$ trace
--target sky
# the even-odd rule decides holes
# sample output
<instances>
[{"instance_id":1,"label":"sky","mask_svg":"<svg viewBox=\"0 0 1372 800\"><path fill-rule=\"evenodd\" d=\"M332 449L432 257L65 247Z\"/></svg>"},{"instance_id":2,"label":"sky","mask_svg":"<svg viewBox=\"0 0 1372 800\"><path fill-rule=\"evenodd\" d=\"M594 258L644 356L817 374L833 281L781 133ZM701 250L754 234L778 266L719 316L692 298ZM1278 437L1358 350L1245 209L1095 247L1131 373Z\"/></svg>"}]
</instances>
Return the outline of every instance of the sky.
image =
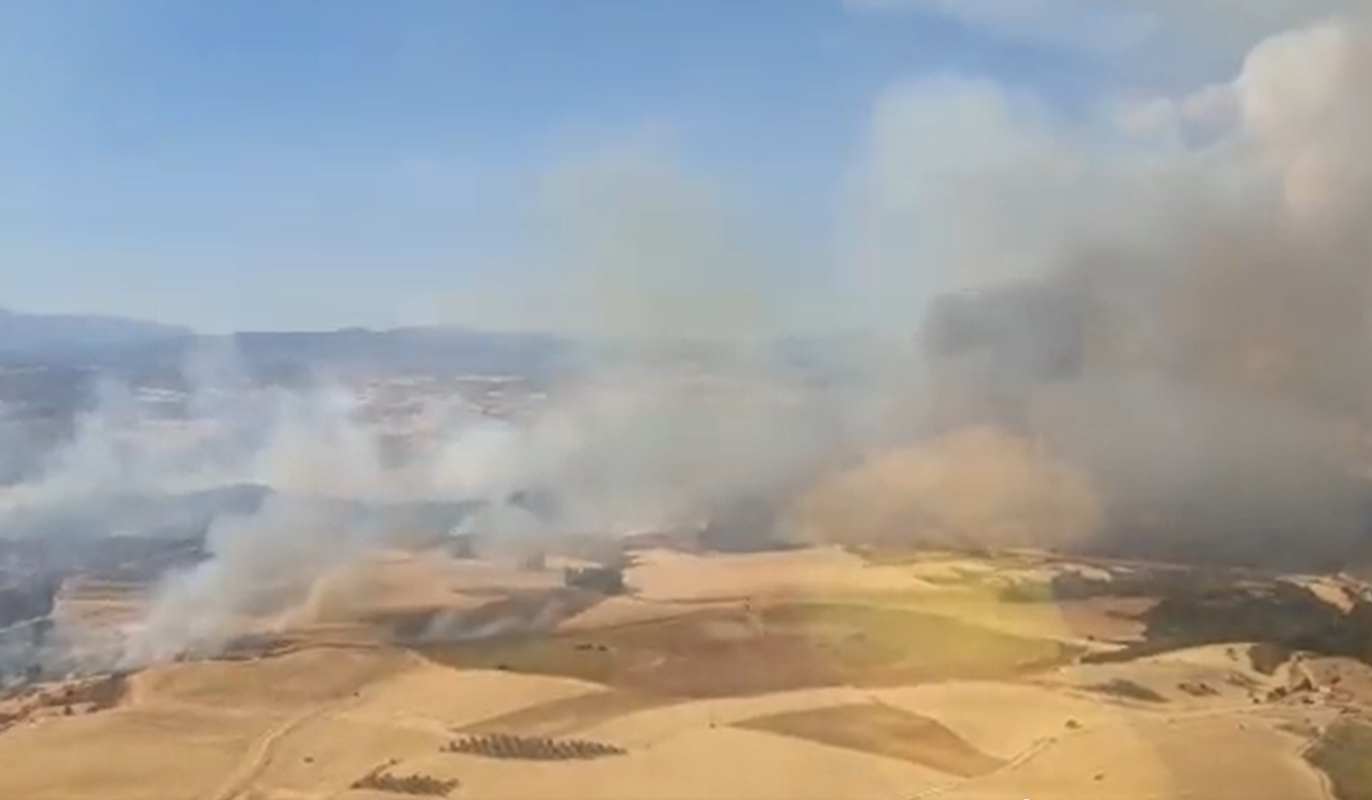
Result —
<instances>
[{"instance_id":1,"label":"sky","mask_svg":"<svg viewBox=\"0 0 1372 800\"><path fill-rule=\"evenodd\" d=\"M1204 147L1204 125L1159 123L1175 97L1203 107L1204 88L1236 79L1251 48L1266 36L1355 8L1355 0L1123 0L1106 4L1081 0L590 0L306 3L0 0L0 307L18 311L104 313L154 319L207 331L453 324L496 329L654 331L842 330L875 318L906 324L901 313L946 286L947 264L976 257L943 219L950 208L929 162L980 170L988 153L1033 160L1065 141L1092 153Z\"/></svg>"}]
</instances>

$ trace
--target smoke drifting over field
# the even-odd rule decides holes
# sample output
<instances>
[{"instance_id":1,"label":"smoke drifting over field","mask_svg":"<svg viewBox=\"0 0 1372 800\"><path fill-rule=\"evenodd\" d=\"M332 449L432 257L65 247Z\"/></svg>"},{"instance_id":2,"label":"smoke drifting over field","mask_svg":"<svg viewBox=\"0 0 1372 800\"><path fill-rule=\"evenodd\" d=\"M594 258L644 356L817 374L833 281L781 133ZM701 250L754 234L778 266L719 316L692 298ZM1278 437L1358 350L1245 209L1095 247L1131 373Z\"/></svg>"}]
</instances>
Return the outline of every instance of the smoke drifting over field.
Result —
<instances>
[{"instance_id":1,"label":"smoke drifting over field","mask_svg":"<svg viewBox=\"0 0 1372 800\"><path fill-rule=\"evenodd\" d=\"M983 81L952 77L895 88L879 101L844 216L840 302L917 350L831 346L800 369L755 344L786 324L788 291L764 245L741 233L708 184L631 160L558 173L551 192L576 257L598 267L579 324L593 334L666 340L688 322L743 347L588 358L535 409L496 420L454 401L429 403L421 429L385 436L353 383L277 389L245 377L231 350L194 358L176 424L146 415L147 400L112 382L40 474L5 490L2 523L12 536L56 536L75 526L99 535L169 526L170 505L125 502L245 484L275 492L259 502L185 512L204 532L203 560L167 571L117 659L134 664L220 648L250 619L272 621L308 602L312 585L378 547L438 539L451 527L496 536L603 535L704 524L748 505L747 526L796 541L971 546L1039 546L1306 566L1337 566L1367 556L1370 391L1368 309L1372 286L1372 165L1364 139L1372 126L1372 37L1364 23L1344 19L1281 35L1255 46L1234 80L1178 97L1126 98L1084 121L1058 120L1035 101ZM608 217L567 198L566 183L593 187L601 208L649 211ZM654 277L655 248L672 249Z\"/></svg>"},{"instance_id":2,"label":"smoke drifting over field","mask_svg":"<svg viewBox=\"0 0 1372 800\"><path fill-rule=\"evenodd\" d=\"M186 373L192 382L170 412L116 384L98 393L94 407L78 419L73 440L53 454L43 475L6 489L6 529L20 536L47 538L79 551L102 537L120 534L202 539L200 558L168 568L152 588L147 613L116 642L102 637L78 643L89 662L129 665L218 651L243 632L299 622L309 615L313 587L381 548L443 545L454 532L494 539L482 551L497 556L553 549L560 537L614 537L629 532L700 525L741 499L779 496L844 446L848 400L815 391L798 376L774 379L725 361L705 373L680 365L646 366L638 356L582 371L555 386L551 397L516 416L492 417L473 409L461 393L439 389L406 399L368 397L366 384L324 380L291 389L248 381L230 352L194 359ZM252 497L222 498L211 488L253 487ZM366 598L352 597L350 607L366 608Z\"/></svg>"}]
</instances>

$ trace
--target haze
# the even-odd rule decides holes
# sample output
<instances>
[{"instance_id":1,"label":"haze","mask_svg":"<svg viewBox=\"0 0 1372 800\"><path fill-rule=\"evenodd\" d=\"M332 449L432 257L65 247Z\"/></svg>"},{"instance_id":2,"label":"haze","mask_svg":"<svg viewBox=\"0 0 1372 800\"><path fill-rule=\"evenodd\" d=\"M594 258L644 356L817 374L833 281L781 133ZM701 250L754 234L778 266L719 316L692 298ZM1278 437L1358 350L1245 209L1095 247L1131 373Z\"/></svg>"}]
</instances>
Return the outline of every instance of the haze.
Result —
<instances>
[{"instance_id":1,"label":"haze","mask_svg":"<svg viewBox=\"0 0 1372 800\"><path fill-rule=\"evenodd\" d=\"M326 6L16 3L0 6L0 757L0 795L30 797L376 798L391 795L557 797L1365 797L1372 780L1372 328L1372 160L1372 20L1357 2L808 0L783 3L331 3Z\"/></svg>"}]
</instances>

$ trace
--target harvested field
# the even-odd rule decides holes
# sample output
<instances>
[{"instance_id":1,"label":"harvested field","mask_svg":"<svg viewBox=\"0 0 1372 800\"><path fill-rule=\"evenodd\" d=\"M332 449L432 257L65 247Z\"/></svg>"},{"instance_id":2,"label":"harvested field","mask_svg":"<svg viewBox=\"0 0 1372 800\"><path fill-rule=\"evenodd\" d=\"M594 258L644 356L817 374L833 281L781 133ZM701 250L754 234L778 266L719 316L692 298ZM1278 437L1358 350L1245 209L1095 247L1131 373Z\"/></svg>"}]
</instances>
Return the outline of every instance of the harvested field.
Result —
<instances>
[{"instance_id":1,"label":"harvested field","mask_svg":"<svg viewBox=\"0 0 1372 800\"><path fill-rule=\"evenodd\" d=\"M662 559L656 564L686 597L676 601L629 596L605 599L555 585L558 575L439 563L415 568L399 557L368 565L318 593L309 613L245 637L221 660L161 664L124 677L41 683L13 693L0 710L33 706L0 735L0 797L70 800L397 798L401 796L584 799L774 798L904 800L915 798L1327 798L1333 784L1346 800L1357 800L1372 726L1351 722L1372 692L1372 668L1355 659L1304 652L1281 664L1286 650L1248 649L1258 638L1187 647L1186 630L1156 628L1152 577L1111 566L1111 581L1089 577L1081 599L1005 603L995 594L1006 581L1044 581L1031 558L945 558L887 567L856 565L828 551ZM708 596L688 579L694 568L732 594ZM1191 605L1173 598L1166 622L1179 625ZM1215 609L1202 618L1206 640L1222 615ZM350 593L356 586L379 589L383 602ZM735 582L752 575L762 580L756 593ZM1119 583L1133 594L1123 597L1098 593ZM476 631L486 638L436 641Z\"/></svg>"},{"instance_id":2,"label":"harvested field","mask_svg":"<svg viewBox=\"0 0 1372 800\"><path fill-rule=\"evenodd\" d=\"M592 698L604 694L603 688L596 685L541 675L507 673L495 671L473 670L459 672L416 659L413 667L388 679L374 683L358 702L356 714L372 718L420 718L440 721L445 728L468 726L480 720L503 717L529 707L539 707L585 696ZM508 729L522 733L522 729Z\"/></svg>"},{"instance_id":3,"label":"harvested field","mask_svg":"<svg viewBox=\"0 0 1372 800\"><path fill-rule=\"evenodd\" d=\"M1331 725L1319 742L1306 753L1306 760L1326 773L1334 787L1334 791L1339 800L1372 800L1372 724L1341 720Z\"/></svg>"},{"instance_id":4,"label":"harvested field","mask_svg":"<svg viewBox=\"0 0 1372 800\"><path fill-rule=\"evenodd\" d=\"M1076 650L1058 642L1014 636L915 611L840 604L788 603L757 609L713 610L650 623L628 625L600 631L593 637L564 635L508 638L425 648L420 652L437 662L460 668L475 667L567 676L668 697L717 697L833 685L890 685L940 679L1007 677L1069 661Z\"/></svg>"},{"instance_id":5,"label":"harvested field","mask_svg":"<svg viewBox=\"0 0 1372 800\"><path fill-rule=\"evenodd\" d=\"M664 601L647 601L633 596L622 595L605 598L600 602L558 623L558 631L592 630L628 624L650 622L699 612L711 606L722 608L737 608L743 606L744 600L702 601L690 601L679 603Z\"/></svg>"},{"instance_id":6,"label":"harvested field","mask_svg":"<svg viewBox=\"0 0 1372 800\"><path fill-rule=\"evenodd\" d=\"M1106 694L1123 699L1154 703L1166 703L1166 698L1154 690L1134 681L1122 678L1115 678L1105 682L1082 687L1090 691Z\"/></svg>"},{"instance_id":7,"label":"harvested field","mask_svg":"<svg viewBox=\"0 0 1372 800\"><path fill-rule=\"evenodd\" d=\"M1012 683L948 681L909 687L878 690L872 694L883 703L934 719L983 752L998 758L1010 760L1048 740L1063 736L1073 731L1117 724L1133 715L1148 712L1101 702L1095 697L1060 691L1041 686Z\"/></svg>"},{"instance_id":8,"label":"harvested field","mask_svg":"<svg viewBox=\"0 0 1372 800\"><path fill-rule=\"evenodd\" d=\"M163 665L147 669L129 679L134 697L149 697L216 708L245 709L257 708L277 712L345 697L364 685L396 673L413 663L403 653L378 651L362 648L313 648L287 654L248 661L213 661Z\"/></svg>"},{"instance_id":9,"label":"harvested field","mask_svg":"<svg viewBox=\"0 0 1372 800\"><path fill-rule=\"evenodd\" d=\"M127 696L128 684L125 675L117 673L98 677L72 679L64 682L32 686L0 697L0 733L14 725L44 717L59 714L67 716L105 711L117 707Z\"/></svg>"},{"instance_id":10,"label":"harvested field","mask_svg":"<svg viewBox=\"0 0 1372 800\"><path fill-rule=\"evenodd\" d=\"M206 711L159 709L118 709L105 713L56 718L43 724L17 726L0 735L0 759L6 766L0 778L0 797L28 800L69 800L73 798L127 798L131 800L188 800L211 797L222 777L231 773L256 739L275 722L270 718Z\"/></svg>"},{"instance_id":11,"label":"harvested field","mask_svg":"<svg viewBox=\"0 0 1372 800\"><path fill-rule=\"evenodd\" d=\"M739 554L692 555L678 552L655 550L639 552L633 566L626 571L625 580L644 599L662 601L716 600L723 598L784 598L826 596L855 592L897 592L933 588L908 571L899 567L875 566L854 555L833 546L807 549Z\"/></svg>"},{"instance_id":12,"label":"harvested field","mask_svg":"<svg viewBox=\"0 0 1372 800\"><path fill-rule=\"evenodd\" d=\"M605 595L578 589L557 588L510 591L467 608L433 608L374 615L369 621L387 627L395 638L404 641L459 641L519 633L547 633L563 621L590 609L605 599Z\"/></svg>"},{"instance_id":13,"label":"harvested field","mask_svg":"<svg viewBox=\"0 0 1372 800\"><path fill-rule=\"evenodd\" d=\"M1158 713L1136 712L1120 715L1113 723L1105 722L1062 733L1055 742L1047 743L1031 758L1017 759L1002 770L974 779L938 796L950 800L987 800L991 798L1068 798L1075 800L1192 798L1199 800L1291 800L1324 797L1317 772L1299 756L1300 739L1277 728L1275 722L1251 715L1234 716L1210 714L1176 717Z\"/></svg>"},{"instance_id":14,"label":"harvested field","mask_svg":"<svg viewBox=\"0 0 1372 800\"><path fill-rule=\"evenodd\" d=\"M515 731L526 735L559 736L589 728L606 721L642 710L676 702L671 699L633 691L613 690L592 692L553 700L504 714L466 726L463 730L471 732Z\"/></svg>"},{"instance_id":15,"label":"harvested field","mask_svg":"<svg viewBox=\"0 0 1372 800\"><path fill-rule=\"evenodd\" d=\"M739 727L805 739L825 744L903 760L962 777L985 775L1006 763L982 752L933 719L880 703L864 703L782 713L760 717L737 723Z\"/></svg>"}]
</instances>

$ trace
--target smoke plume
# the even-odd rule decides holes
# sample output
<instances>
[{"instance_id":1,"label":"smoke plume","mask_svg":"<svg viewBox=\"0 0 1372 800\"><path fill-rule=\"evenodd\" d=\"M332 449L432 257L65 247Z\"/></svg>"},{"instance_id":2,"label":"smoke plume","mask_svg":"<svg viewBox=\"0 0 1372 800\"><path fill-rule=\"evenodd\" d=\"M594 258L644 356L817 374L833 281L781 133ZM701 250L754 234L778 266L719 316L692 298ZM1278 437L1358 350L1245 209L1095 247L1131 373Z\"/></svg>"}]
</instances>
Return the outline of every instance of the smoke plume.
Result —
<instances>
[{"instance_id":1,"label":"smoke plume","mask_svg":"<svg viewBox=\"0 0 1372 800\"><path fill-rule=\"evenodd\" d=\"M913 542L932 547L1079 547L1097 528L1100 513L1089 483L1080 473L1035 451L1031 443L993 429L963 429L915 447L884 453L854 468L824 479L799 499L793 510L792 530L806 541L859 545L905 545Z\"/></svg>"},{"instance_id":2,"label":"smoke plume","mask_svg":"<svg viewBox=\"0 0 1372 800\"><path fill-rule=\"evenodd\" d=\"M801 509L835 508L834 492L895 512L891 525L911 541L945 537L947 513L927 510L931 491L888 476L933 471L991 477L1023 469L1061 487L1053 466L1026 464L1024 446L1084 475L1098 498L1099 516L1083 515L1092 547L1156 555L1331 567L1368 555L1369 324L1372 178L1364 140L1372 107L1372 39L1364 22L1345 18L1274 36L1253 47L1235 80L1179 97L1132 98L1109 109L1107 125L1057 120L1035 101L984 82L949 79L901 88L884 100L875 118L870 161L859 177L857 275L897 297L918 291L941 293L922 324L929 371L929 425L933 431L993 426L1021 443L1003 453L949 446L947 436L882 458L825 483ZM1020 494L991 492L984 498L983 529L965 535L995 543L1000 519L1017 517ZM1035 534L1046 544L1083 540L1083 525L1064 522L1058 531ZM910 270L912 264L941 264L934 273Z\"/></svg>"}]
</instances>

